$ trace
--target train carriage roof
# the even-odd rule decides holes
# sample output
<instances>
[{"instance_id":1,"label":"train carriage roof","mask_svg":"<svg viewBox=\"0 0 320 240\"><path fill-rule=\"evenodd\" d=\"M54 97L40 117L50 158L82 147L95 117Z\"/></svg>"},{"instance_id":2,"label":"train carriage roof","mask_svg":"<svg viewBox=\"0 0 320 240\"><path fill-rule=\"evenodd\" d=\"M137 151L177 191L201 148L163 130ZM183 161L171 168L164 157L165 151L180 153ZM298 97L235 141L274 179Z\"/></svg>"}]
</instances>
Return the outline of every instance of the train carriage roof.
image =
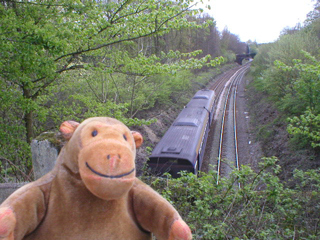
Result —
<instances>
[{"instance_id":1,"label":"train carriage roof","mask_svg":"<svg viewBox=\"0 0 320 240\"><path fill-rule=\"evenodd\" d=\"M153 158L167 158L184 159L192 161L196 158L197 152L197 148L203 129L203 125L202 123L207 121L208 115L207 111L203 108L186 108L182 110L182 111L157 145L154 149L150 157L150 161Z\"/></svg>"},{"instance_id":2,"label":"train carriage roof","mask_svg":"<svg viewBox=\"0 0 320 240\"><path fill-rule=\"evenodd\" d=\"M205 108L209 110L211 110L211 109L213 105L215 93L211 90L204 89L198 91L186 106L187 108L194 107Z\"/></svg>"}]
</instances>

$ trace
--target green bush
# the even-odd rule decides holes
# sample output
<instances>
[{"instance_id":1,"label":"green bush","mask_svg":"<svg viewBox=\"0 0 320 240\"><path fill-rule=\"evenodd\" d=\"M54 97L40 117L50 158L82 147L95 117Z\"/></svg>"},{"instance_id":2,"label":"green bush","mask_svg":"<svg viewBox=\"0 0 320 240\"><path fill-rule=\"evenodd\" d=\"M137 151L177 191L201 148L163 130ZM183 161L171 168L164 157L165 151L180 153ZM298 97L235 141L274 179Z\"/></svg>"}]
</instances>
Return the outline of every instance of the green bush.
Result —
<instances>
[{"instance_id":1,"label":"green bush","mask_svg":"<svg viewBox=\"0 0 320 240\"><path fill-rule=\"evenodd\" d=\"M280 181L277 175L281 169L276 163L277 158L265 158L257 173L247 166L242 166L240 171L233 171L229 179L223 178L217 186L216 181L216 172L202 173L198 177L190 173L183 173L181 178L173 179L169 176L163 178L141 177L175 206L183 218L191 228L195 239L316 239L319 231L320 203L320 170L314 170L306 172L296 171L294 181L296 187L290 188Z\"/></svg>"},{"instance_id":2,"label":"green bush","mask_svg":"<svg viewBox=\"0 0 320 240\"><path fill-rule=\"evenodd\" d=\"M312 110L308 109L304 114L299 117L293 117L288 119L289 123L287 129L289 133L293 135L293 138L298 139L303 142L304 142L309 145L310 145L314 148L320 149L320 114L314 114Z\"/></svg>"}]
</instances>

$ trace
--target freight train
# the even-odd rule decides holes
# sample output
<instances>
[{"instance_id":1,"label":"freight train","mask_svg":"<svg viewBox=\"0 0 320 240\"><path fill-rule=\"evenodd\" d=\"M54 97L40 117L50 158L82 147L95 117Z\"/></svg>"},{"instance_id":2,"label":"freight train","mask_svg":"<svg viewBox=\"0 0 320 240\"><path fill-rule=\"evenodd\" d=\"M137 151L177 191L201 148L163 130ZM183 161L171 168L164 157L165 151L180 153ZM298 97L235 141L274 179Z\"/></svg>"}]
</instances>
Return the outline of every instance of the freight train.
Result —
<instances>
[{"instance_id":1,"label":"freight train","mask_svg":"<svg viewBox=\"0 0 320 240\"><path fill-rule=\"evenodd\" d=\"M179 177L179 171L185 171L197 174L200 169L203 162L204 153L210 127L212 123L214 110L215 92L207 89L199 90L181 112L159 142L155 147L152 152L147 163L151 170L152 174L160 176L167 172L171 174L174 177Z\"/></svg>"}]
</instances>

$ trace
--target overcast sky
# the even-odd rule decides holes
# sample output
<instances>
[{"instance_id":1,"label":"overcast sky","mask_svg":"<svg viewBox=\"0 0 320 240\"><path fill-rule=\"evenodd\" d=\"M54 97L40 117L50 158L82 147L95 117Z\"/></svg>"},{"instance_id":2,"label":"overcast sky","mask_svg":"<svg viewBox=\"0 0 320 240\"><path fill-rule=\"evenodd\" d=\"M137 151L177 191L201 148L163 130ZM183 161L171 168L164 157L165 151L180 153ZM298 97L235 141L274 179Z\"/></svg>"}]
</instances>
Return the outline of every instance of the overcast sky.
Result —
<instances>
[{"instance_id":1,"label":"overcast sky","mask_svg":"<svg viewBox=\"0 0 320 240\"><path fill-rule=\"evenodd\" d=\"M205 9L205 12L209 13L216 21L219 31L222 31L226 26L230 32L239 36L241 40L245 42L249 40L256 41L259 43L274 42L279 36L281 31L286 27L293 27L299 22L303 23L306 18L306 14L312 10L315 2L311 0L209 0L209 5L211 6L211 10Z\"/></svg>"}]
</instances>

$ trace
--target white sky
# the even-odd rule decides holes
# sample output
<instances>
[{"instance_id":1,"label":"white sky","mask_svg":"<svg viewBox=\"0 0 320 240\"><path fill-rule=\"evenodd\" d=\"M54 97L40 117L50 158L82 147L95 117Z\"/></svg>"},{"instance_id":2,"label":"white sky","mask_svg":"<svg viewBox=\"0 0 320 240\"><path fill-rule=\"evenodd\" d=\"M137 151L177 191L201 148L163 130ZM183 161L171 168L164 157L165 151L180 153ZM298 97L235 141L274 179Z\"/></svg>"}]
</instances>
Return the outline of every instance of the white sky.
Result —
<instances>
[{"instance_id":1,"label":"white sky","mask_svg":"<svg viewBox=\"0 0 320 240\"><path fill-rule=\"evenodd\" d=\"M219 31L222 31L226 26L230 32L239 36L241 40L245 42L249 40L256 41L259 43L274 42L279 36L281 31L286 27L294 27L298 22L303 23L306 18L307 13L311 11L315 2L311 0L203 0L206 2L211 6L211 10L203 9L215 19Z\"/></svg>"}]
</instances>

